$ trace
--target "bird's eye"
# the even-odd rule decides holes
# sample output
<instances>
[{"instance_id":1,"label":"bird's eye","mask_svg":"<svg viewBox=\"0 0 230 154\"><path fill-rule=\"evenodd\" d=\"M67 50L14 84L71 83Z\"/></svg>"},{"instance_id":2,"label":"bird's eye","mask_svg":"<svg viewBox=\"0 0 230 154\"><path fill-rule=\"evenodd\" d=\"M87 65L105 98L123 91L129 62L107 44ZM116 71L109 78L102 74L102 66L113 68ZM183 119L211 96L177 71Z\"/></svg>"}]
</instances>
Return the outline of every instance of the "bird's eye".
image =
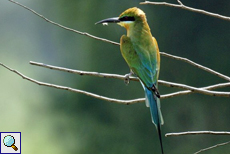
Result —
<instances>
[{"instance_id":1,"label":"bird's eye","mask_svg":"<svg viewBox=\"0 0 230 154\"><path fill-rule=\"evenodd\" d=\"M123 17L122 17L118 20L123 21L135 21L135 18L130 16L125 16Z\"/></svg>"}]
</instances>

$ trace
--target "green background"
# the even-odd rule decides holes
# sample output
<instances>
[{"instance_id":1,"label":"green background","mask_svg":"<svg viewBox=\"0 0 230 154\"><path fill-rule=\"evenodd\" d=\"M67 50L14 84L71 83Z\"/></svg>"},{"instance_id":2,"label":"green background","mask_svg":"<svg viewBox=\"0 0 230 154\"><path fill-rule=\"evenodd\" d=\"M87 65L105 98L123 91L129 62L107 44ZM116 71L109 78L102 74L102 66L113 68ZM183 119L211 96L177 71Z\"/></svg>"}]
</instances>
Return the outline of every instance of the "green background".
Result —
<instances>
[{"instance_id":1,"label":"green background","mask_svg":"<svg viewBox=\"0 0 230 154\"><path fill-rule=\"evenodd\" d=\"M22 132L22 154L87 154L91 153L102 154L147 154L160 153L160 145L155 127L151 122L149 109L142 103L131 105L121 105L100 100L80 94L37 85L22 78L0 66L0 132ZM138 82L131 82L127 87L122 80L83 76L47 69L30 65L29 60L73 69L118 74L124 75L130 71L122 57L118 46L100 41L68 31L47 22L28 11L6 0L1 0L0 5L0 62L5 64L36 80L75 88L118 99L131 99L144 97L143 89ZM157 40L161 51L187 58L229 76L230 56L230 22L204 15L188 11L164 6L144 5L139 5L140 0L112 0L108 1L102 0L41 0L37 1L21 0L20 2L36 11L51 20L71 28L118 42L121 36L126 33L125 29L112 23L108 26L96 25L94 23L104 18L115 17L128 8L136 6L142 9L146 14L153 35ZM163 136L167 133L174 132L207 130L220 131L230 131L230 98L215 97L198 94L191 94L161 100L162 110L165 123L162 127ZM183 62L161 56L161 70L159 79L199 87L226 82L226 81ZM166 154L189 154L210 146L230 140L229 136L195 135L196 136L163 137L164 148ZM211 0L207 1L201 0L194 1L185 0L181 1L186 5L229 16L230 0L221 1ZM230 144L205 152L211 154L230 153ZM159 86L161 94L166 94L180 89ZM228 88L218 90L230 91ZM175 0L166 2L177 3Z\"/></svg>"}]
</instances>

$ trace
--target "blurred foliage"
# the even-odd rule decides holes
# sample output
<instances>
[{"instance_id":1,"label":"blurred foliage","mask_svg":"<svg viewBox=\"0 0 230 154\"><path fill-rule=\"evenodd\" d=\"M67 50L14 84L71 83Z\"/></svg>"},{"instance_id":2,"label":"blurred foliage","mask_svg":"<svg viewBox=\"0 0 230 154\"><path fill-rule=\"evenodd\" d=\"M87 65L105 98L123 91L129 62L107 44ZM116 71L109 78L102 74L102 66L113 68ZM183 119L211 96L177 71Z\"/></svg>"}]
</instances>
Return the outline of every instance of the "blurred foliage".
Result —
<instances>
[{"instance_id":1,"label":"blurred foliage","mask_svg":"<svg viewBox=\"0 0 230 154\"><path fill-rule=\"evenodd\" d=\"M0 72L0 114L0 131L22 131L22 154L29 154L60 154L64 153L71 154L86 154L90 153L111 154L123 153L128 154L149 154L160 152L160 146L155 128L150 119L149 109L142 103L128 106L106 102L83 95L36 85L22 79L16 75L1 67ZM0 30L0 61L5 64L37 80L71 87L89 91L97 94L120 99L130 99L144 97L144 93L139 83L132 81L127 87L121 80L81 76L50 70L29 65L29 61L35 61L74 69L121 74L129 73L129 69L121 56L118 46L96 40L67 31L44 21L30 12L6 0L1 0L0 5L0 19L1 23ZM153 34L157 39L161 51L188 58L198 63L211 68L229 76L230 38L230 23L219 19L183 10L163 6L139 5L140 0L112 0L108 1L90 0L61 0L49 1L41 0L37 1L21 0L20 2L48 18L65 26L118 42L122 34L126 33L125 29L113 24L108 26L94 25L97 21L105 18L117 16L126 9L135 6L139 7L145 12ZM162 110L165 122L162 128L163 134L171 132L203 130L229 131L230 125L229 121L230 111L229 98L211 97L198 94L192 94L161 100ZM160 79L199 87L226 81L182 62L162 57ZM176 154L192 153L206 147L229 140L228 136L222 136L196 135L198 136L163 137L165 153ZM183 4L224 15L230 16L229 8L230 1L226 0L221 1L211 0L207 1L201 0L195 1L183 0ZM212 154L229 153L230 149L228 144L227 146L208 151ZM160 90L162 94L178 90L160 86Z\"/></svg>"}]
</instances>

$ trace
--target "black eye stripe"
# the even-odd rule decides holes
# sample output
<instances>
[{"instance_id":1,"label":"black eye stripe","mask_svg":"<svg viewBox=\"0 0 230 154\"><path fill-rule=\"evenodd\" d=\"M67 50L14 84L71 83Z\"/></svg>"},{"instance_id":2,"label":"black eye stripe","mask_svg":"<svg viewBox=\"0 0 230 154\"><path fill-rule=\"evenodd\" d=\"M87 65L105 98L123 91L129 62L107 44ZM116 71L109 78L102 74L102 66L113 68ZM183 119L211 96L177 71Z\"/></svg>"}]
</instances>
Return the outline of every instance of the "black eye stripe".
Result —
<instances>
[{"instance_id":1,"label":"black eye stripe","mask_svg":"<svg viewBox=\"0 0 230 154\"><path fill-rule=\"evenodd\" d=\"M135 18L133 17L127 16L125 16L119 19L121 21L135 21Z\"/></svg>"}]
</instances>

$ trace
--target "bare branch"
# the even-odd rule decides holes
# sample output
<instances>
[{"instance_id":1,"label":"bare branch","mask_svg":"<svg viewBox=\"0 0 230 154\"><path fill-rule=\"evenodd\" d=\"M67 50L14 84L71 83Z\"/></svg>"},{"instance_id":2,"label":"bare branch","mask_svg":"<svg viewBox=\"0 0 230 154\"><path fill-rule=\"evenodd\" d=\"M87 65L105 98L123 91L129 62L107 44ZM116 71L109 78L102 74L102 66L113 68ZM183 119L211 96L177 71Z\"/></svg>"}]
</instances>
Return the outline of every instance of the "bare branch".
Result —
<instances>
[{"instance_id":1,"label":"bare branch","mask_svg":"<svg viewBox=\"0 0 230 154\"><path fill-rule=\"evenodd\" d=\"M125 78L125 76L114 74L110 74L94 72L82 71L69 69L61 67L58 67L41 63L33 62L31 60L30 64L47 68L52 69L63 71L71 73L75 73L81 75L87 75L99 77L110 78L114 78L124 80ZM159 84L161 84L168 87L173 87L180 88L188 90L192 91L190 92L195 92L208 95L215 96L223 96L228 97L230 96L230 92L225 92L211 91L204 88L197 88L183 84L176 83L165 81L159 80ZM138 81L138 79L133 77L132 76L131 80ZM166 95L169 97L170 94ZM227 84L228 86L230 85L228 84ZM171 96L172 98L172 95Z\"/></svg>"},{"instance_id":2,"label":"bare branch","mask_svg":"<svg viewBox=\"0 0 230 154\"><path fill-rule=\"evenodd\" d=\"M211 149L216 148L220 146L226 145L230 143L230 141L229 141L227 142L226 142L218 144L215 145L204 149L202 149L194 153L195 154L197 154Z\"/></svg>"},{"instance_id":3,"label":"bare branch","mask_svg":"<svg viewBox=\"0 0 230 154\"><path fill-rule=\"evenodd\" d=\"M219 88L230 87L230 82L226 82L228 83L222 83L209 86L198 88L200 89L204 89L208 90L215 89ZM190 94L191 93L195 93L193 91L189 90L183 90L185 91L180 91L168 94L165 94L164 97L168 98L177 96L182 95Z\"/></svg>"},{"instance_id":4,"label":"bare branch","mask_svg":"<svg viewBox=\"0 0 230 154\"><path fill-rule=\"evenodd\" d=\"M168 133L164 135L167 137L171 136L175 136L190 135L230 135L230 132L222 131L188 131L186 132L172 133ZM197 154L211 149L221 146L225 145L230 143L230 141L227 142L219 144L217 144L213 146L203 149L200 150L194 153L195 154Z\"/></svg>"},{"instance_id":5,"label":"bare branch","mask_svg":"<svg viewBox=\"0 0 230 154\"><path fill-rule=\"evenodd\" d=\"M174 4L165 2L152 2L148 1L142 2L139 4L144 4L159 5L164 5L166 6L178 8L188 10L194 12L203 14L213 17L228 21L230 21L230 17L221 15L219 14L213 13L199 9L197 9L183 5L181 2L182 1L177 0L179 4L178 6L178 4Z\"/></svg>"},{"instance_id":6,"label":"bare branch","mask_svg":"<svg viewBox=\"0 0 230 154\"><path fill-rule=\"evenodd\" d=\"M162 55L166 57L169 57L173 59L180 60L188 63L196 67L204 70L219 77L228 81L230 81L230 77L227 76L213 70L209 68L196 63L186 58L181 57L173 55L163 52L161 52L161 56Z\"/></svg>"},{"instance_id":7,"label":"bare branch","mask_svg":"<svg viewBox=\"0 0 230 154\"><path fill-rule=\"evenodd\" d=\"M126 105L131 104L142 102L146 101L145 100L144 98L135 99L131 100L122 100L110 98L103 96L92 93L85 91L81 90L68 87L52 84L39 81L36 80L28 77L24 75L18 71L11 68L1 63L0 64L0 65L4 67L10 71L13 72L22 77L22 78L34 83L38 84L39 85L50 87L51 87L55 88L69 91L83 94L99 99L115 103L126 104Z\"/></svg>"},{"instance_id":8,"label":"bare branch","mask_svg":"<svg viewBox=\"0 0 230 154\"><path fill-rule=\"evenodd\" d=\"M30 61L30 64L38 66L47 68L55 70L63 71L65 72L77 74L82 75L88 75L98 77L109 78L113 78L118 79L125 80L125 76L120 75L116 74L109 74L105 73L93 72L86 71L76 70L60 67L55 66L42 63L41 63ZM139 81L138 78L134 77L130 77L130 80L135 81Z\"/></svg>"},{"instance_id":9,"label":"bare branch","mask_svg":"<svg viewBox=\"0 0 230 154\"><path fill-rule=\"evenodd\" d=\"M107 39L102 38L92 35L88 33L79 31L69 28L57 23L50 20L42 15L31 9L26 6L12 0L7 0L22 7L26 9L27 10L28 10L41 18L50 23L57 26L69 31L71 31L77 33L81 35L84 35L95 39L109 43L116 45L120 45L119 43L112 41L111 41Z\"/></svg>"},{"instance_id":10,"label":"bare branch","mask_svg":"<svg viewBox=\"0 0 230 154\"><path fill-rule=\"evenodd\" d=\"M175 136L190 135L198 135L202 134L203 136L203 134L216 135L230 135L230 132L222 131L189 131L185 132L173 133L168 133L164 135L167 137L171 136Z\"/></svg>"}]
</instances>

